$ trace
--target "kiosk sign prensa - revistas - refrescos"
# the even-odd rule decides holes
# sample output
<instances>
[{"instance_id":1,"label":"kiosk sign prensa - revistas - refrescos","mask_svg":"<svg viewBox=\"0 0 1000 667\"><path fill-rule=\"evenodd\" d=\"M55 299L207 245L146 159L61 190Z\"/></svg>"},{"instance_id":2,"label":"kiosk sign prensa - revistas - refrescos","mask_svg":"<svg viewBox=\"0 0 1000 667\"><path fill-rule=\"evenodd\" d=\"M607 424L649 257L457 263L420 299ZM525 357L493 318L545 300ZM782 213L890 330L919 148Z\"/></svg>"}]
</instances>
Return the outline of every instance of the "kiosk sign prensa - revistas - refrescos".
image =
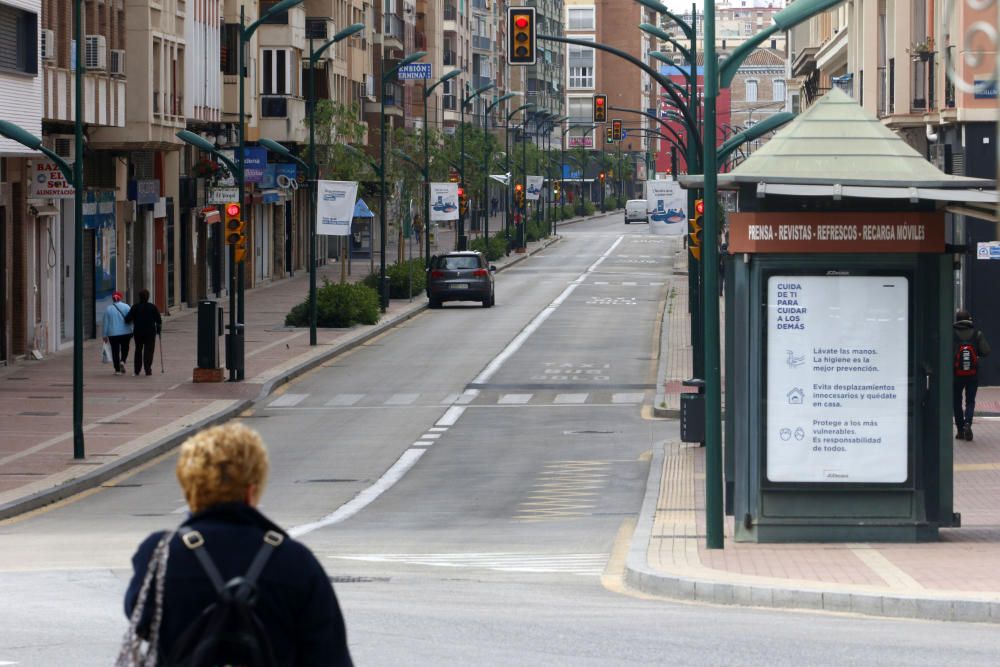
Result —
<instances>
[{"instance_id":1,"label":"kiosk sign prensa - revistas - refrescos","mask_svg":"<svg viewBox=\"0 0 1000 667\"><path fill-rule=\"evenodd\" d=\"M782 275L769 277L767 288L767 406L766 447L767 479L772 482L851 483L903 483L908 477L908 423L909 291L908 279L900 276L802 276Z\"/></svg>"}]
</instances>

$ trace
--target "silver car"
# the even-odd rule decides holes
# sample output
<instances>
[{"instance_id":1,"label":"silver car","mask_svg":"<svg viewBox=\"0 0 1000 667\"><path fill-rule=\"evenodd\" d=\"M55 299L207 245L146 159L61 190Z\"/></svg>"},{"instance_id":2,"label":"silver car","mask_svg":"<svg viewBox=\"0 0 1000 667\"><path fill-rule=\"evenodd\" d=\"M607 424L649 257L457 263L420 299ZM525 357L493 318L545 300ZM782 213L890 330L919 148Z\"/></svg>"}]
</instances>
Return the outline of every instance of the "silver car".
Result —
<instances>
[{"instance_id":1,"label":"silver car","mask_svg":"<svg viewBox=\"0 0 1000 667\"><path fill-rule=\"evenodd\" d=\"M483 307L491 307L495 304L494 281L495 266L489 265L482 253L471 251L458 251L432 257L427 278L427 291L430 308L439 308L444 301L480 301Z\"/></svg>"}]
</instances>

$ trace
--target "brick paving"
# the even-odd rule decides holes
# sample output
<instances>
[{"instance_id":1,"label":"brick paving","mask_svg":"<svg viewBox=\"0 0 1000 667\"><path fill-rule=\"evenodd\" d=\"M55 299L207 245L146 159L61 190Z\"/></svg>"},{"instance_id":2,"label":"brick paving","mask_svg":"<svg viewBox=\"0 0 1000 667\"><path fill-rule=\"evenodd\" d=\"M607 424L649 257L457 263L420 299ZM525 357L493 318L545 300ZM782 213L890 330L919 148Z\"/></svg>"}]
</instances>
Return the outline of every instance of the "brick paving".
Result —
<instances>
[{"instance_id":1,"label":"brick paving","mask_svg":"<svg viewBox=\"0 0 1000 667\"><path fill-rule=\"evenodd\" d=\"M733 542L733 518L725 517L725 550L708 550L705 545L705 495L704 448L679 442L665 443L662 476L645 557L648 568L662 577L691 579L711 585L732 585L722 597L739 603L740 590L768 592L761 600L767 605L831 607L812 598L795 598L804 604L777 605L780 590L835 591L842 593L883 596L879 607L871 611L888 615L918 615L926 599L952 601L946 611L934 606L927 617L955 619L969 613L964 601L979 600L989 602L968 618L1000 622L1000 413L1000 387L981 387L978 395L974 442L955 441L954 474L954 507L962 516L962 527L941 529L939 542L911 544L845 544L841 543L769 544ZM666 359L661 391L666 409L679 410L680 380L691 376L691 355L686 301L687 277L679 272L670 277L674 298L666 319L662 353ZM898 613L898 598L921 602ZM713 599L691 593L688 597Z\"/></svg>"}]
</instances>

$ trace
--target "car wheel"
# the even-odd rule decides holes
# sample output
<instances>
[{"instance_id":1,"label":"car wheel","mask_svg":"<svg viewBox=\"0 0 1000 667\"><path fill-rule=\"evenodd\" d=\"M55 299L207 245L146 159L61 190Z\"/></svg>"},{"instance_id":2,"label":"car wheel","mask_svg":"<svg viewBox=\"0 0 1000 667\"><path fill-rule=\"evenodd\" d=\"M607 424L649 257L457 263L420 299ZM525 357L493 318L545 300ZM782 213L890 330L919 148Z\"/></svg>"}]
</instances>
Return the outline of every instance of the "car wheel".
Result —
<instances>
[{"instance_id":1,"label":"car wheel","mask_svg":"<svg viewBox=\"0 0 1000 667\"><path fill-rule=\"evenodd\" d=\"M630 220L626 219L625 220L625 224L630 224Z\"/></svg>"},{"instance_id":2,"label":"car wheel","mask_svg":"<svg viewBox=\"0 0 1000 667\"><path fill-rule=\"evenodd\" d=\"M438 309L442 307L442 302L438 299L432 297L429 300L429 308L434 309Z\"/></svg>"},{"instance_id":3,"label":"car wheel","mask_svg":"<svg viewBox=\"0 0 1000 667\"><path fill-rule=\"evenodd\" d=\"M489 297L484 297L481 301L482 307L484 308L488 308L492 306L492 298L488 296Z\"/></svg>"}]
</instances>

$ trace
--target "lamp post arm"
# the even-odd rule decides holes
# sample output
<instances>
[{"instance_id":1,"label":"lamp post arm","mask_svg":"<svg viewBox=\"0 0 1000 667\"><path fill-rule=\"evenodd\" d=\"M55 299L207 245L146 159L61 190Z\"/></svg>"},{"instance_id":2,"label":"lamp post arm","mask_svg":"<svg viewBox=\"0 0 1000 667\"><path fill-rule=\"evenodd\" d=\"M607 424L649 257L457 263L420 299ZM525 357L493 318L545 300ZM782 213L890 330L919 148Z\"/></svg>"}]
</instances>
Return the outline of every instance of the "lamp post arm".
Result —
<instances>
[{"instance_id":1,"label":"lamp post arm","mask_svg":"<svg viewBox=\"0 0 1000 667\"><path fill-rule=\"evenodd\" d=\"M632 113L639 114L657 121L660 125L674 136L679 144L685 147L686 151L687 142L665 121L659 118L655 115L641 110L617 107L611 106L610 109L627 113ZM700 144L697 131L692 133L689 126L688 131L695 137L696 144ZM685 122L685 119L678 119L679 122Z\"/></svg>"},{"instance_id":2,"label":"lamp post arm","mask_svg":"<svg viewBox=\"0 0 1000 667\"><path fill-rule=\"evenodd\" d=\"M684 116L689 128L696 128L697 124L687 104L665 83L667 79L650 66L626 52L599 42L591 42L573 38L542 35L538 35L537 39L571 44L605 51L624 59L641 69L652 77L658 84L662 86ZM695 132L696 144L701 148L701 140Z\"/></svg>"},{"instance_id":3,"label":"lamp post arm","mask_svg":"<svg viewBox=\"0 0 1000 667\"><path fill-rule=\"evenodd\" d=\"M733 136L725 142L717 150L717 160L721 162L741 144L755 139L777 128L793 119L795 114L788 112L782 112L771 116L743 131Z\"/></svg>"},{"instance_id":4,"label":"lamp post arm","mask_svg":"<svg viewBox=\"0 0 1000 667\"><path fill-rule=\"evenodd\" d=\"M284 13L303 2L305 0L285 0L273 6L261 16L258 20L243 28L243 38L248 41L255 31L270 18L278 14Z\"/></svg>"},{"instance_id":5,"label":"lamp post arm","mask_svg":"<svg viewBox=\"0 0 1000 667\"><path fill-rule=\"evenodd\" d=\"M671 44L680 51L688 63L694 63L693 55L690 49L684 46L670 35L658 27L648 23L643 23L638 27L643 31Z\"/></svg>"},{"instance_id":6,"label":"lamp post arm","mask_svg":"<svg viewBox=\"0 0 1000 667\"><path fill-rule=\"evenodd\" d=\"M314 65L326 50L338 42L362 30L366 26L362 23L355 23L334 35L334 37L329 40L312 53L310 54L309 59L311 65Z\"/></svg>"}]
</instances>

